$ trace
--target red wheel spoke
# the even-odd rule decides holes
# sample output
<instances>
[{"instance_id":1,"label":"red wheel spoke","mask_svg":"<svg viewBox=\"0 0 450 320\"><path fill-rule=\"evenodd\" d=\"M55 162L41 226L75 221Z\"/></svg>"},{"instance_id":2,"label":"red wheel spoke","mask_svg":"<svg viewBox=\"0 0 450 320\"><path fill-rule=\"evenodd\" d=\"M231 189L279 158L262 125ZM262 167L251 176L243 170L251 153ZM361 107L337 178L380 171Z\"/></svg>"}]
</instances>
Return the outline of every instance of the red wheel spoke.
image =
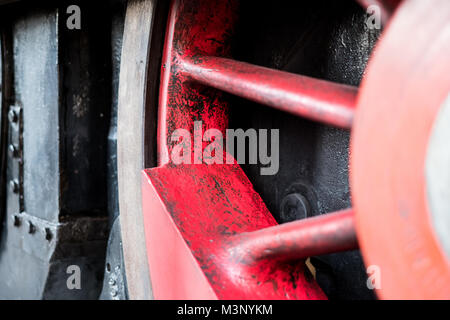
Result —
<instances>
[{"instance_id":1,"label":"red wheel spoke","mask_svg":"<svg viewBox=\"0 0 450 320\"><path fill-rule=\"evenodd\" d=\"M353 210L347 210L283 224L256 231L235 236L231 250L236 258L250 263L269 258L273 259L286 260L299 259L308 257L318 255L349 250L358 249L358 245L355 232Z\"/></svg>"},{"instance_id":2,"label":"red wheel spoke","mask_svg":"<svg viewBox=\"0 0 450 320\"><path fill-rule=\"evenodd\" d=\"M186 59L181 62L181 71L189 78L198 82L277 109L342 128L350 128L353 118L358 88L285 72L218 57L198 57L194 59Z\"/></svg>"}]
</instances>

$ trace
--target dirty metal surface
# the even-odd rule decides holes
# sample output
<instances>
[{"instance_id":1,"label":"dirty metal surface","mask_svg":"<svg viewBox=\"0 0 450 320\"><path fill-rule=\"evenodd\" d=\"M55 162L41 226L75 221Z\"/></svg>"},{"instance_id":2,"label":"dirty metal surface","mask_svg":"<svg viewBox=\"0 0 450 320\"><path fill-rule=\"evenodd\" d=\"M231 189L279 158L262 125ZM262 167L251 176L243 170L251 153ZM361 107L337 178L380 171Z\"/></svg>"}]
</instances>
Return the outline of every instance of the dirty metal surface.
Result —
<instances>
[{"instance_id":1,"label":"dirty metal surface","mask_svg":"<svg viewBox=\"0 0 450 320\"><path fill-rule=\"evenodd\" d=\"M11 100L13 87L13 71L12 44L10 26L7 25L8 20L3 18L5 16L0 16L3 22L0 25L0 46L1 56L0 54L1 83L0 88L1 92L0 103L1 103L0 146L0 218L2 222L6 211L7 183L7 168L8 146L8 141L9 121L8 116L9 108L4 106L8 106L11 104ZM3 223L0 226L0 234L3 229Z\"/></svg>"},{"instance_id":2,"label":"dirty metal surface","mask_svg":"<svg viewBox=\"0 0 450 320\"><path fill-rule=\"evenodd\" d=\"M171 132L180 127L192 132L194 121L202 120L203 124L202 131L215 127L222 131L229 126L233 128L276 128L282 131L280 150L281 160L279 173L273 176L263 177L259 175L260 166L243 166L245 171L275 217L281 223L280 206L284 198L294 190L307 198L312 216L350 207L350 192L348 184L348 156L349 132L316 124L303 119L298 119L224 94L204 85L193 82L183 71L183 61L201 62L203 56L231 57L254 64L349 85L357 86L362 78L367 61L381 30L368 30L365 11L351 0L343 5L324 0L317 3L304 3L292 8L266 2L256 5L251 2L240 3L240 10L237 2L223 2L223 8L219 5L214 12L208 12L208 6L200 1L192 2L174 1L169 21L162 72L158 126L158 164L168 163L173 146L178 141L171 141ZM367 275L358 250L315 258L318 280L330 296L336 298L372 298L373 294L366 286ZM298 11L304 15L306 19L298 19Z\"/></svg>"},{"instance_id":3,"label":"dirty metal surface","mask_svg":"<svg viewBox=\"0 0 450 320\"><path fill-rule=\"evenodd\" d=\"M156 299L325 299L326 297L313 278L308 269L303 263L295 263L281 262L275 259L263 260L256 264L250 263L234 254L230 246L233 236L274 226L277 224L246 176L238 165L182 165L174 166L169 164L162 167L147 170L143 172L143 208L149 259L154 292Z\"/></svg>"},{"instance_id":4,"label":"dirty metal surface","mask_svg":"<svg viewBox=\"0 0 450 320\"><path fill-rule=\"evenodd\" d=\"M183 128L192 133L195 121L202 121L202 132L210 128L217 129L223 133L228 126L229 108L227 97L224 93L195 82L183 72L183 62L188 61L199 61L202 56L231 57L231 41L238 11L236 1L173 1L170 13L163 58L159 108L158 133L158 162L161 167L144 171L143 187L143 207L149 262L155 298L234 298L321 299L325 297L303 262L287 263L275 260L241 268L238 261L229 255L232 250L224 244L231 235L276 225L275 221L238 165L208 165L203 164L174 166L170 161L170 155L176 142L170 138L175 129ZM202 163L195 151L190 156L193 163Z\"/></svg>"},{"instance_id":5,"label":"dirty metal surface","mask_svg":"<svg viewBox=\"0 0 450 320\"><path fill-rule=\"evenodd\" d=\"M357 88L350 86L335 83L253 65L247 63L219 57L208 57L196 57L192 60L184 59L181 68L182 72L189 78L197 82L250 100L265 105L299 116L343 128L350 129L352 124L354 109L356 104Z\"/></svg>"},{"instance_id":6,"label":"dirty metal surface","mask_svg":"<svg viewBox=\"0 0 450 320\"><path fill-rule=\"evenodd\" d=\"M117 150L117 159L120 217L126 273L129 295L131 299L149 299L153 298L148 265L146 254L147 250L145 242L140 180L140 172L145 166L150 167L155 165L156 99L159 71L155 67L159 68L162 51L162 41L159 37L163 37L167 14L162 13L156 14L159 9L158 5L166 2L150 0L128 1L125 19L120 71L118 105Z\"/></svg>"},{"instance_id":7,"label":"dirty metal surface","mask_svg":"<svg viewBox=\"0 0 450 320\"><path fill-rule=\"evenodd\" d=\"M93 163L92 159L102 155L106 141L106 125L101 116L108 116L105 106L105 84L102 79L109 77L105 71L108 67L97 60L105 51L95 49L96 44L104 49L103 42L97 40L103 37L104 29L98 29L98 33L67 33L64 19L57 19L61 12L65 12L64 2L61 9L48 4L31 4L20 3L5 7L1 22L9 27L9 38L8 75L12 82L3 93L2 102L7 101L8 108L2 110L16 110L17 122L13 113L9 117L13 122L7 142L12 145L7 173L8 178L14 181L14 176L18 176L19 188L8 189L0 252L0 297L12 299L97 299L102 281L108 226L106 212L106 161ZM81 271L81 290L70 290L66 282L69 276L66 271L69 265L77 265ZM81 65L97 74L86 81L86 74L77 73ZM90 145L84 135L91 135L94 128L100 129ZM95 19L102 7L89 7ZM93 19L87 14L86 31L91 28ZM23 194L21 190L20 168L23 164ZM86 119L81 111L86 109L90 116ZM78 50L83 43L90 49Z\"/></svg>"},{"instance_id":8,"label":"dirty metal surface","mask_svg":"<svg viewBox=\"0 0 450 320\"><path fill-rule=\"evenodd\" d=\"M229 245L229 250L234 258L250 264L266 260L281 261L290 261L297 260L328 253L352 250L358 248L354 223L354 215L352 209L336 212L296 221L262 229L254 232L247 232L235 236Z\"/></svg>"},{"instance_id":9,"label":"dirty metal surface","mask_svg":"<svg viewBox=\"0 0 450 320\"><path fill-rule=\"evenodd\" d=\"M108 247L106 255L103 286L102 291L99 298L102 300L128 300L128 294L123 254L122 242L120 224L118 216L114 221L109 236L108 243Z\"/></svg>"},{"instance_id":10,"label":"dirty metal surface","mask_svg":"<svg viewBox=\"0 0 450 320\"><path fill-rule=\"evenodd\" d=\"M164 164L169 162L169 156L176 142L171 140L171 134L177 129L183 128L193 133L194 121L202 121L202 128L205 132L209 128L220 130L223 134L228 126L228 105L223 93L215 89L196 84L186 84L189 80L182 73L181 65L184 58L194 58L198 55L205 56L220 56L225 57L230 56L231 52L230 42L233 36L233 30L237 15L237 1L233 0L219 1L207 1L203 0L187 1L178 1L173 1L169 17L163 58L158 117L158 164Z\"/></svg>"},{"instance_id":11,"label":"dirty metal surface","mask_svg":"<svg viewBox=\"0 0 450 320\"><path fill-rule=\"evenodd\" d=\"M354 0L343 1L319 0L288 3L284 6L272 1L242 1L233 54L233 58L253 64L358 87L363 76L366 65L381 30L369 29L366 24L367 14ZM230 128L280 129L280 162L278 174L270 176L260 176L261 165L242 165L243 169L271 212L279 223L290 221L283 212L284 199L296 193L304 197L309 207L309 214L313 216L347 208L351 206L348 178L350 132L289 115L239 98L230 97ZM313 258L313 263L317 271L317 280L330 299L369 299L374 297L373 292L366 287L367 274L359 251L350 251Z\"/></svg>"},{"instance_id":12,"label":"dirty metal surface","mask_svg":"<svg viewBox=\"0 0 450 320\"><path fill-rule=\"evenodd\" d=\"M59 212L59 196L60 184L59 167L60 163L59 150L59 100L58 39L57 35L58 23L56 10L42 10L32 13L29 8L26 13L18 18L13 25L15 102L22 108L24 128L23 134L24 154L24 161L23 166L24 176L25 210L39 218L50 221L57 221ZM36 161L39 161L39 170L36 170ZM44 74L46 81L41 81Z\"/></svg>"},{"instance_id":13,"label":"dirty metal surface","mask_svg":"<svg viewBox=\"0 0 450 320\"><path fill-rule=\"evenodd\" d=\"M81 0L78 4L82 13L82 25L80 30L71 30L66 27L66 3L60 3L57 38L59 67L59 83L62 87L59 93L57 88L53 89L58 96L60 105L55 124L64 129L60 132L58 141L52 143L59 144L60 151L59 164L61 171L56 170L56 174L60 174L61 210L63 215L105 215L107 207L107 181L106 172L107 138L112 96L110 81L112 77L111 28L111 13L109 1L101 1L94 3ZM48 110L43 107L34 108L36 112L44 113ZM40 204L42 200L36 198L34 203Z\"/></svg>"}]
</instances>

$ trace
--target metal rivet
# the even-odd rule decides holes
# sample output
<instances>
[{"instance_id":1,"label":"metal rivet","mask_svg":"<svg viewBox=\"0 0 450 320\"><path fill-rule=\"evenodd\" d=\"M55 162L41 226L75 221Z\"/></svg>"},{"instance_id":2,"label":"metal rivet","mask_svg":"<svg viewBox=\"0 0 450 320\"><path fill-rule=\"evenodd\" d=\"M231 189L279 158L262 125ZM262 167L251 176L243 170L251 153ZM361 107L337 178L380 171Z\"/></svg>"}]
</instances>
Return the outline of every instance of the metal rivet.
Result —
<instances>
[{"instance_id":1,"label":"metal rivet","mask_svg":"<svg viewBox=\"0 0 450 320\"><path fill-rule=\"evenodd\" d=\"M14 193L18 193L19 191L19 183L16 179L9 181L10 190Z\"/></svg>"},{"instance_id":2,"label":"metal rivet","mask_svg":"<svg viewBox=\"0 0 450 320\"><path fill-rule=\"evenodd\" d=\"M310 207L309 203L306 198L302 195L298 193L293 193L288 195L282 200L281 205L281 218L283 222L288 222L306 218L310 215Z\"/></svg>"},{"instance_id":3,"label":"metal rivet","mask_svg":"<svg viewBox=\"0 0 450 320\"><path fill-rule=\"evenodd\" d=\"M35 233L36 229L32 222L30 221L28 221L28 233L32 234Z\"/></svg>"},{"instance_id":4,"label":"metal rivet","mask_svg":"<svg viewBox=\"0 0 450 320\"><path fill-rule=\"evenodd\" d=\"M12 109L8 112L8 118L10 122L15 123L18 121L18 117L17 112Z\"/></svg>"},{"instance_id":5,"label":"metal rivet","mask_svg":"<svg viewBox=\"0 0 450 320\"><path fill-rule=\"evenodd\" d=\"M53 236L51 231L50 228L45 228L45 238L47 241L51 241L52 237Z\"/></svg>"},{"instance_id":6,"label":"metal rivet","mask_svg":"<svg viewBox=\"0 0 450 320\"><path fill-rule=\"evenodd\" d=\"M13 144L10 144L8 148L11 155L11 156L15 158L19 156L19 154L18 147Z\"/></svg>"},{"instance_id":7,"label":"metal rivet","mask_svg":"<svg viewBox=\"0 0 450 320\"><path fill-rule=\"evenodd\" d=\"M13 220L13 224L15 227L19 227L21 224L21 218L19 216L15 215L13 217L14 222Z\"/></svg>"}]
</instances>

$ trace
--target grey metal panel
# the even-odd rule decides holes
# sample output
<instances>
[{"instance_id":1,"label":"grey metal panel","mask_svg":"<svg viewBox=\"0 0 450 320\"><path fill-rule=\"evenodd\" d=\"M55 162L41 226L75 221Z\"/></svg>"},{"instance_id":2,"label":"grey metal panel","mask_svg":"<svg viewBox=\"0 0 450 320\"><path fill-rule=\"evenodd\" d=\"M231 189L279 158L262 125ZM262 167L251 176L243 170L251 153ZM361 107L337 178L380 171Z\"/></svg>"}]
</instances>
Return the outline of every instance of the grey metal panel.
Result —
<instances>
[{"instance_id":1,"label":"grey metal panel","mask_svg":"<svg viewBox=\"0 0 450 320\"><path fill-rule=\"evenodd\" d=\"M86 56L92 52L76 50L87 43L92 44L108 30L107 26L95 38L80 42L77 34L69 35L61 31L65 21L58 22L58 9L39 9L35 7L22 7L11 11L10 22L0 21L12 27L13 56L8 59L9 65L13 64L15 90L6 97L14 104L21 107L24 125L23 134L25 204L24 209L17 205L17 195L8 190L7 213L0 241L0 298L17 299L97 299L101 287L108 226L106 214L96 204L87 200L95 198L95 194L84 198L88 192L82 187L97 183L107 164L99 165L98 174L93 176L88 170L81 171L84 180L79 184L76 196L83 206L87 204L92 211L72 205L74 197L67 197L67 181L80 182L73 178L78 165L67 161L67 154L73 150L67 147L70 137L66 132L77 133L86 129L86 122L89 128L95 127L96 123L105 122L98 117L91 117L92 121L73 121L71 100L63 100L66 94L75 95L81 90L76 77L69 77L83 68L71 63L82 55ZM100 105L97 98L106 96L102 90L109 85L107 81L97 81L105 73L98 73L95 61L84 68L92 72L95 85L85 99L92 100L92 106ZM70 290L66 284L68 276L66 272L68 265L78 265L81 270L81 290ZM103 143L99 137L90 139L91 143L82 145L79 149L79 154L94 154L106 144L106 131ZM8 180L17 173L15 160L8 159ZM98 56L109 56L106 45L105 53L99 51ZM99 186L96 195L107 190ZM61 47L65 41L70 41L71 46ZM108 107L107 99L102 108ZM67 168L74 170L69 175ZM88 136L95 134L91 129ZM91 14L96 18L97 11ZM91 19L92 24L97 20ZM98 112L98 108L91 111Z\"/></svg>"},{"instance_id":2,"label":"grey metal panel","mask_svg":"<svg viewBox=\"0 0 450 320\"><path fill-rule=\"evenodd\" d=\"M57 14L55 9L30 13L26 12L12 24L12 48L13 56L10 62L13 66L15 93L9 93L7 100L22 108L23 121L31 124L24 134L24 146L27 150L26 157L29 161L24 161L25 180L29 186L24 186L29 196L25 201L30 214L25 213L18 203L16 195L8 189L6 217L1 240L0 273L0 298L19 299L34 299L42 297L48 273L50 259L55 249L57 242L55 238L57 228L59 183L58 172L58 88L57 65ZM18 175L17 161L8 161L8 180ZM45 229L51 230L53 237L52 241L46 240ZM14 215L21 218L17 224L14 219ZM34 232L30 234L30 223L32 223Z\"/></svg>"},{"instance_id":3,"label":"grey metal panel","mask_svg":"<svg viewBox=\"0 0 450 320\"><path fill-rule=\"evenodd\" d=\"M37 217L51 221L57 221L59 210L59 142L58 122L59 102L58 63L57 10L35 11L20 18L14 26L13 30L15 74L16 102L23 107L24 129L24 178L25 211Z\"/></svg>"}]
</instances>

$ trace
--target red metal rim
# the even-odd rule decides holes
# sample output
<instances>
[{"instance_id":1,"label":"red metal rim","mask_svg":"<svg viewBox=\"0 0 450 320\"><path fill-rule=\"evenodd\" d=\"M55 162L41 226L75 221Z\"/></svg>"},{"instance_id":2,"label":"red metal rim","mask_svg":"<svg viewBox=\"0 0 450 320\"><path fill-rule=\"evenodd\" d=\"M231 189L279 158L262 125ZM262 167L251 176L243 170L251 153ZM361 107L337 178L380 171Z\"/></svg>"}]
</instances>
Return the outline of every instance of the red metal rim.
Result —
<instances>
[{"instance_id":1,"label":"red metal rim","mask_svg":"<svg viewBox=\"0 0 450 320\"><path fill-rule=\"evenodd\" d=\"M380 298L393 299L450 299L450 264L438 242L431 224L426 196L425 161L430 133L439 110L450 90L450 35L447 31L450 26L450 2L443 0L430 2L410 0L404 2L382 39L369 66L367 76L362 85L352 136L351 182L353 202L356 214L358 239L367 265L377 265L380 269L381 287L378 291Z\"/></svg>"}]
</instances>

